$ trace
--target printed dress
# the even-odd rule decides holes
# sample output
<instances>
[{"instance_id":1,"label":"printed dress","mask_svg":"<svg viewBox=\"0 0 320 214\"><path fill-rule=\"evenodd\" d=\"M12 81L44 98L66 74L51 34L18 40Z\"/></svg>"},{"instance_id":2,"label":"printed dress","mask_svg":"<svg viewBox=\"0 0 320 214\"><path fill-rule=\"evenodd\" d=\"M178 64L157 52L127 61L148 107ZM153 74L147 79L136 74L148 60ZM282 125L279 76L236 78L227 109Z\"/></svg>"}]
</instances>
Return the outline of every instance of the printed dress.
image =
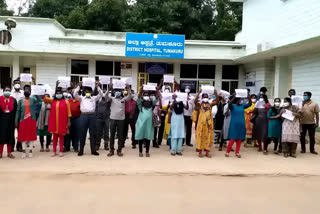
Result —
<instances>
[{"instance_id":1,"label":"printed dress","mask_svg":"<svg viewBox=\"0 0 320 214\"><path fill-rule=\"evenodd\" d=\"M214 125L212 115L212 108L210 104L211 103L201 103L203 104L198 104L199 106L199 114L196 132L196 138L197 150L199 151L203 150L210 151L211 147L213 143L213 139Z\"/></svg>"}]
</instances>

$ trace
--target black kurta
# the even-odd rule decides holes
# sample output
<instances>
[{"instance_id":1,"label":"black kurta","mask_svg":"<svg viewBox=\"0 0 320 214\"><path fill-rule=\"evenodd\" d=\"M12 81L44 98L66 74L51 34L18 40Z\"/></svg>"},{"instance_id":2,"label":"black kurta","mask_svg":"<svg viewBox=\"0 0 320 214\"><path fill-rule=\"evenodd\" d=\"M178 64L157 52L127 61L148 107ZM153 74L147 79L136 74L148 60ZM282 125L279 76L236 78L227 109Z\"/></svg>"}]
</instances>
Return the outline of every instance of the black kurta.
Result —
<instances>
[{"instance_id":1,"label":"black kurta","mask_svg":"<svg viewBox=\"0 0 320 214\"><path fill-rule=\"evenodd\" d=\"M0 107L0 144L7 144L14 145L14 141L15 141L14 137L15 127L15 118L17 107L17 103L15 98L13 98L14 103L14 107L12 111L9 113L4 113Z\"/></svg>"}]
</instances>

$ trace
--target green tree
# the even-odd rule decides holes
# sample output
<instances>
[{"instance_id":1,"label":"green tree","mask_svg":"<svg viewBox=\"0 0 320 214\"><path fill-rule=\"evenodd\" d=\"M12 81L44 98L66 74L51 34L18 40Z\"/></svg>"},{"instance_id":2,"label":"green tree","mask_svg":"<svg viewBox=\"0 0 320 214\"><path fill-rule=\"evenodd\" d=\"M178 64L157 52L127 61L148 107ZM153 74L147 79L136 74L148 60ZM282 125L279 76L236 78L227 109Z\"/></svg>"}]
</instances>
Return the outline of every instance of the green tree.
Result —
<instances>
[{"instance_id":1,"label":"green tree","mask_svg":"<svg viewBox=\"0 0 320 214\"><path fill-rule=\"evenodd\" d=\"M5 1L6 0L0 0L0 16L11 16L15 13L14 12L7 9L7 5Z\"/></svg>"}]
</instances>

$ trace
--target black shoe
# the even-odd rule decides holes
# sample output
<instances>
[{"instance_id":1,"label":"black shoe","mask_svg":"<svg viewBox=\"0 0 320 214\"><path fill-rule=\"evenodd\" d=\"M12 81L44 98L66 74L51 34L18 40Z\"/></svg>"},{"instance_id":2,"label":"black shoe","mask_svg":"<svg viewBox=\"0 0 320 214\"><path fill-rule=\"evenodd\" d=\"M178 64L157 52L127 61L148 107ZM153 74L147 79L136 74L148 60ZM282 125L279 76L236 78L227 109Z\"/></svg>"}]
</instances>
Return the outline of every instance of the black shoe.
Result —
<instances>
[{"instance_id":1,"label":"black shoe","mask_svg":"<svg viewBox=\"0 0 320 214\"><path fill-rule=\"evenodd\" d=\"M136 149L136 145L134 145L136 144L132 145L132 149Z\"/></svg>"},{"instance_id":2,"label":"black shoe","mask_svg":"<svg viewBox=\"0 0 320 214\"><path fill-rule=\"evenodd\" d=\"M123 153L119 151L118 150L117 154L119 157L123 157Z\"/></svg>"},{"instance_id":3,"label":"black shoe","mask_svg":"<svg viewBox=\"0 0 320 214\"><path fill-rule=\"evenodd\" d=\"M66 152L70 152L70 149L64 148L63 150L64 154Z\"/></svg>"},{"instance_id":4,"label":"black shoe","mask_svg":"<svg viewBox=\"0 0 320 214\"><path fill-rule=\"evenodd\" d=\"M97 152L98 150L99 152L100 146L100 145L98 145L95 147Z\"/></svg>"},{"instance_id":5,"label":"black shoe","mask_svg":"<svg viewBox=\"0 0 320 214\"><path fill-rule=\"evenodd\" d=\"M191 144L186 144L187 146L192 147L193 147L193 144L189 143Z\"/></svg>"},{"instance_id":6,"label":"black shoe","mask_svg":"<svg viewBox=\"0 0 320 214\"><path fill-rule=\"evenodd\" d=\"M78 156L83 156L83 151L80 151L78 154Z\"/></svg>"},{"instance_id":7,"label":"black shoe","mask_svg":"<svg viewBox=\"0 0 320 214\"><path fill-rule=\"evenodd\" d=\"M99 156L99 153L95 151L95 152L90 153L95 156Z\"/></svg>"},{"instance_id":8,"label":"black shoe","mask_svg":"<svg viewBox=\"0 0 320 214\"><path fill-rule=\"evenodd\" d=\"M114 151L110 151L108 155L107 156L109 157L114 156Z\"/></svg>"},{"instance_id":9,"label":"black shoe","mask_svg":"<svg viewBox=\"0 0 320 214\"><path fill-rule=\"evenodd\" d=\"M108 151L109 149L108 144L105 144L104 147L104 149Z\"/></svg>"},{"instance_id":10,"label":"black shoe","mask_svg":"<svg viewBox=\"0 0 320 214\"><path fill-rule=\"evenodd\" d=\"M74 149L74 153L75 151L76 153L80 151L78 149Z\"/></svg>"},{"instance_id":11,"label":"black shoe","mask_svg":"<svg viewBox=\"0 0 320 214\"><path fill-rule=\"evenodd\" d=\"M309 153L316 155L318 155L318 153L314 151L312 151Z\"/></svg>"},{"instance_id":12,"label":"black shoe","mask_svg":"<svg viewBox=\"0 0 320 214\"><path fill-rule=\"evenodd\" d=\"M152 146L155 148L160 148L159 145L155 144Z\"/></svg>"},{"instance_id":13,"label":"black shoe","mask_svg":"<svg viewBox=\"0 0 320 214\"><path fill-rule=\"evenodd\" d=\"M301 154L303 154L307 152L305 150L301 150Z\"/></svg>"}]
</instances>

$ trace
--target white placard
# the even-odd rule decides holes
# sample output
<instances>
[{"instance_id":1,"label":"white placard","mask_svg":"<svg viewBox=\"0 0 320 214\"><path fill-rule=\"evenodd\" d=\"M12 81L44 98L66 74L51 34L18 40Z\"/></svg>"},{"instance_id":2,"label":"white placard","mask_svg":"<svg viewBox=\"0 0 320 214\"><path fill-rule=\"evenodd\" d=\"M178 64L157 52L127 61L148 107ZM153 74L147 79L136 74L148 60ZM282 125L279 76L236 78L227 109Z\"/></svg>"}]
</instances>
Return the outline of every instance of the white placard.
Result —
<instances>
[{"instance_id":1,"label":"white placard","mask_svg":"<svg viewBox=\"0 0 320 214\"><path fill-rule=\"evenodd\" d=\"M237 99L238 98L247 98L248 96L248 90L246 89L235 89Z\"/></svg>"},{"instance_id":2,"label":"white placard","mask_svg":"<svg viewBox=\"0 0 320 214\"><path fill-rule=\"evenodd\" d=\"M151 85L143 85L143 90L146 91L156 91L156 87Z\"/></svg>"},{"instance_id":3,"label":"white placard","mask_svg":"<svg viewBox=\"0 0 320 214\"><path fill-rule=\"evenodd\" d=\"M149 82L146 84L149 85L157 87L157 83L153 83Z\"/></svg>"},{"instance_id":4,"label":"white placard","mask_svg":"<svg viewBox=\"0 0 320 214\"><path fill-rule=\"evenodd\" d=\"M214 94L214 90L215 90L214 86L208 85L201 85L201 91L202 89L201 93L212 94Z\"/></svg>"},{"instance_id":5,"label":"white placard","mask_svg":"<svg viewBox=\"0 0 320 214\"><path fill-rule=\"evenodd\" d=\"M132 76L132 63L121 63L121 75L124 76L128 76L126 77Z\"/></svg>"},{"instance_id":6,"label":"white placard","mask_svg":"<svg viewBox=\"0 0 320 214\"><path fill-rule=\"evenodd\" d=\"M122 78L120 79L126 83L124 84L132 85L133 83L132 77L124 77L126 78Z\"/></svg>"},{"instance_id":7,"label":"white placard","mask_svg":"<svg viewBox=\"0 0 320 214\"><path fill-rule=\"evenodd\" d=\"M113 88L116 89L125 89L125 82L121 80L116 79L112 79Z\"/></svg>"},{"instance_id":8,"label":"white placard","mask_svg":"<svg viewBox=\"0 0 320 214\"><path fill-rule=\"evenodd\" d=\"M45 94L48 94L52 96L54 94L54 90L51 88L49 84L44 84L43 86L45 89Z\"/></svg>"},{"instance_id":9,"label":"white placard","mask_svg":"<svg viewBox=\"0 0 320 214\"><path fill-rule=\"evenodd\" d=\"M172 98L172 93L162 93L161 96L161 101L163 106L165 106L169 104L169 102Z\"/></svg>"},{"instance_id":10,"label":"white placard","mask_svg":"<svg viewBox=\"0 0 320 214\"><path fill-rule=\"evenodd\" d=\"M291 121L293 121L295 117L293 114L293 112L289 110L285 110L285 111L282 115L282 117Z\"/></svg>"},{"instance_id":11,"label":"white placard","mask_svg":"<svg viewBox=\"0 0 320 214\"><path fill-rule=\"evenodd\" d=\"M170 75L164 75L164 81L162 82L167 83L174 83L174 76Z\"/></svg>"},{"instance_id":12,"label":"white placard","mask_svg":"<svg viewBox=\"0 0 320 214\"><path fill-rule=\"evenodd\" d=\"M292 98L292 105L300 107L302 107L303 103L303 97L301 96L292 96L291 100Z\"/></svg>"},{"instance_id":13,"label":"white placard","mask_svg":"<svg viewBox=\"0 0 320 214\"><path fill-rule=\"evenodd\" d=\"M65 88L66 88L70 87L71 77L61 76L59 76L58 79L59 82L58 87Z\"/></svg>"},{"instance_id":14,"label":"white placard","mask_svg":"<svg viewBox=\"0 0 320 214\"><path fill-rule=\"evenodd\" d=\"M31 91L32 93L30 94L35 95L42 95L46 94L46 90L45 86L41 85L31 85Z\"/></svg>"},{"instance_id":15,"label":"white placard","mask_svg":"<svg viewBox=\"0 0 320 214\"><path fill-rule=\"evenodd\" d=\"M220 94L221 96L225 98L229 98L230 97L230 93L228 91L222 90L221 89Z\"/></svg>"},{"instance_id":16,"label":"white placard","mask_svg":"<svg viewBox=\"0 0 320 214\"><path fill-rule=\"evenodd\" d=\"M255 105L255 108L258 108L256 109L261 108L265 108L265 101L257 101Z\"/></svg>"},{"instance_id":17,"label":"white placard","mask_svg":"<svg viewBox=\"0 0 320 214\"><path fill-rule=\"evenodd\" d=\"M106 85L110 84L111 77L109 76L99 76L99 80L101 85Z\"/></svg>"},{"instance_id":18,"label":"white placard","mask_svg":"<svg viewBox=\"0 0 320 214\"><path fill-rule=\"evenodd\" d=\"M187 93L177 92L175 93L178 99L179 98L186 106L188 95Z\"/></svg>"},{"instance_id":19,"label":"white placard","mask_svg":"<svg viewBox=\"0 0 320 214\"><path fill-rule=\"evenodd\" d=\"M83 78L82 81L83 83L81 84L85 87L91 87L93 91L95 88L96 82L94 78Z\"/></svg>"},{"instance_id":20,"label":"white placard","mask_svg":"<svg viewBox=\"0 0 320 214\"><path fill-rule=\"evenodd\" d=\"M20 81L23 82L32 82L32 74L25 73L21 73L20 76Z\"/></svg>"}]
</instances>

